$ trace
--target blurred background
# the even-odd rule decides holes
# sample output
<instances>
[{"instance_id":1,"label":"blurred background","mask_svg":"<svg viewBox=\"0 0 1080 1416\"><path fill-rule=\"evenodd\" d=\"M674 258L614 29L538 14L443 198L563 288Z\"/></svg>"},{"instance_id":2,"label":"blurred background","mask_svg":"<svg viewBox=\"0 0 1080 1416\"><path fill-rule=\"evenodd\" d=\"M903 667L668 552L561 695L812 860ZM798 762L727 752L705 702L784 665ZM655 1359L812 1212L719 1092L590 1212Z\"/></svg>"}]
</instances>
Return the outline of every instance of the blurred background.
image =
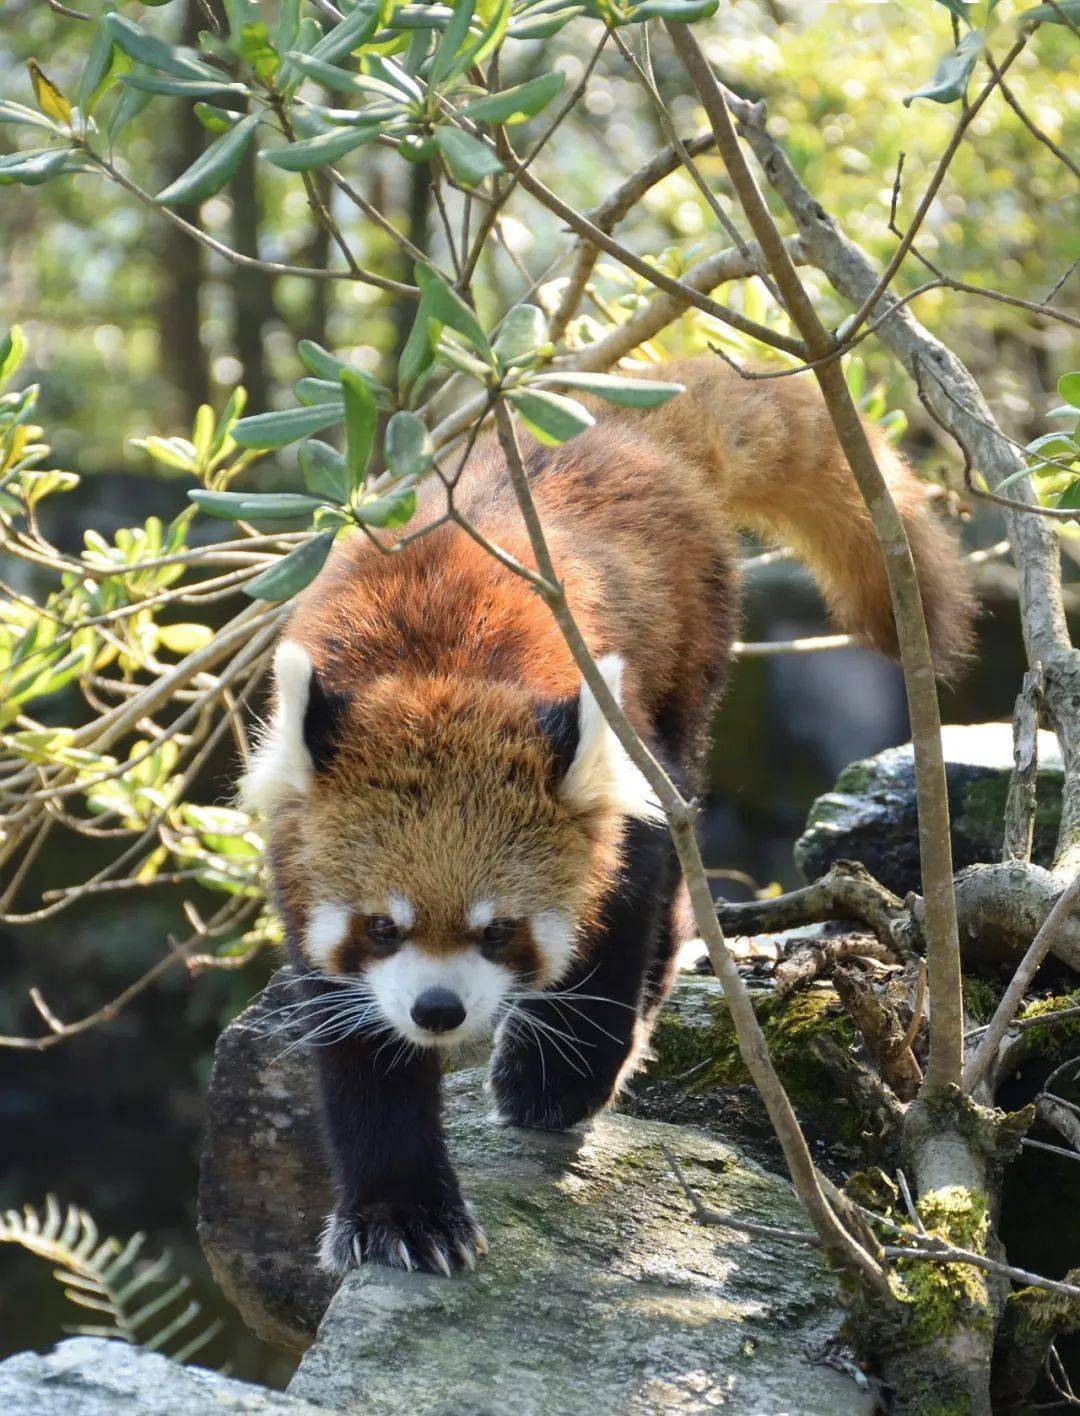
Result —
<instances>
[{"instance_id":1,"label":"blurred background","mask_svg":"<svg viewBox=\"0 0 1080 1416\"><path fill-rule=\"evenodd\" d=\"M42 525L59 546L76 550L91 526L106 536L149 515L174 516L187 487L132 445L132 438L186 433L201 402L220 407L238 382L247 387L250 413L288 404L298 338L309 337L386 376L413 315L377 290L344 282L302 282L233 269L95 176L0 192L0 325L22 324L30 351L20 379L42 384L41 411L59 466L80 472L83 482ZM248 1337L214 1290L193 1237L201 1102L216 1033L258 988L274 963L269 958L237 973L172 974L109 1025L41 1055L0 1051L0 1208L56 1194L87 1207L110 1233L147 1229L157 1247L171 1246L205 1308L228 1323L203 1360L227 1362L238 1375L281 1382L291 1363ZM895 245L887 223L897 157L905 151L905 193L919 193L955 119L955 110L900 101L926 80L952 39L945 7L931 4L734 0L701 30L726 82L745 95L767 99L773 126L811 190L872 257L884 261ZM747 873L759 885L796 883L790 851L811 803L846 763L907 739L899 671L873 654L846 648L827 654L749 658L737 664L717 723L705 828L708 864ZM950 275L1041 299L1080 253L1075 183L1002 102L979 114L920 241ZM0 938L0 1032L36 1031L25 995L34 984L68 1017L92 1010L160 955L164 935L179 926L177 901L164 889L140 894L137 908L116 896ZM967 362L1006 430L1023 444L1044 431L1057 377L1080 361L1061 328L989 301L937 290L920 298L916 313ZM590 207L665 141L653 111L616 55L607 55L543 179L579 208ZM182 214L243 252L318 266L330 257L297 183L248 157L229 192ZM1007 718L1024 668L1010 566L998 557L978 570L983 612L979 666L943 702L947 722ZM86 53L79 26L36 0L7 0L0 15L0 97L28 101L27 59L37 56L70 92ZM49 1345L72 1315L42 1264L15 1250L0 1257L0 1353ZM1080 151L1080 90L1061 35L1046 32L1012 70L1011 86L1045 131L1069 151ZM726 242L689 178L678 173L657 187L621 234L643 253L677 247L688 262ZM747 570L745 640L785 640L826 630L819 600L798 567L782 559ZM910 386L871 340L863 345L862 386L877 406L906 416L901 445L942 489L960 487L961 459L922 412ZM194 161L206 139L186 104L156 98L121 148L139 185L155 192ZM491 244L483 279L503 306L567 247L567 234L532 210L528 224L510 217L509 251ZM430 217L425 171L366 148L361 185L422 246ZM78 842L36 866L28 892L70 883L94 868L90 843ZM397 250L350 207L336 213L364 264L393 273ZM205 22L196 0L177 0L147 13L149 27L189 43ZM544 45L544 63L578 79L589 48L576 24ZM992 547L1004 533L994 511L974 502L963 527L968 548ZM702 346L721 332L697 315L663 337L668 350ZM232 763L223 755L203 783L206 801L227 801ZM598 300L634 301L638 288L605 267ZM688 95L670 104L683 134L696 131L701 119ZM664 93L677 92L679 79L659 43L653 61ZM27 593L39 588L21 564L2 574ZM706 153L699 165L724 193L719 164ZM1080 278L1057 299L1076 311ZM293 468L284 456L274 474L287 487ZM822 287L827 318L843 314Z\"/></svg>"}]
</instances>

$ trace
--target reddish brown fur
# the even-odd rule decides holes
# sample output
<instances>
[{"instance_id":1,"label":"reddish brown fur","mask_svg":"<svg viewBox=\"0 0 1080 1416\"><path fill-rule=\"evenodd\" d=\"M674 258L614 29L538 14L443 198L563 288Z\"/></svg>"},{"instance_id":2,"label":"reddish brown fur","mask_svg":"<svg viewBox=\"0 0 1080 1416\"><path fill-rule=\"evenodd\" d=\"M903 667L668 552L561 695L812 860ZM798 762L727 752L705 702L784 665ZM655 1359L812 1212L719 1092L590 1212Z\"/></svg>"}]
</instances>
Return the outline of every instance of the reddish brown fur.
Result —
<instances>
[{"instance_id":1,"label":"reddish brown fur","mask_svg":"<svg viewBox=\"0 0 1080 1416\"><path fill-rule=\"evenodd\" d=\"M456 527L443 527L393 555L382 555L358 535L342 542L325 572L299 602L287 634L307 648L326 687L349 695L346 723L330 771L318 777L302 812L287 807L272 824L283 889L294 898L378 899L406 879L419 912L416 937L436 948L463 937L465 911L478 894L500 893L515 914L562 905L578 915L596 905L615 863L621 820L577 814L556 792L549 747L534 725L535 707L576 693L581 677L547 608L526 582L505 569ZM558 450L523 442L554 560L592 653L618 652L625 661L625 708L634 725L678 747L689 770L702 742L737 624L734 532L745 526L792 547L814 570L838 623L890 653L897 644L883 562L869 518L810 377L747 384L712 357L665 366L664 376L684 382L687 392L651 413L601 411L595 427ZM872 429L882 466L908 528L939 668L950 673L969 647L972 604L950 535L930 518L923 485ZM494 539L525 564L534 564L497 446L481 442L458 488L457 505ZM444 508L442 487L428 487L420 516L433 519Z\"/></svg>"}]
</instances>

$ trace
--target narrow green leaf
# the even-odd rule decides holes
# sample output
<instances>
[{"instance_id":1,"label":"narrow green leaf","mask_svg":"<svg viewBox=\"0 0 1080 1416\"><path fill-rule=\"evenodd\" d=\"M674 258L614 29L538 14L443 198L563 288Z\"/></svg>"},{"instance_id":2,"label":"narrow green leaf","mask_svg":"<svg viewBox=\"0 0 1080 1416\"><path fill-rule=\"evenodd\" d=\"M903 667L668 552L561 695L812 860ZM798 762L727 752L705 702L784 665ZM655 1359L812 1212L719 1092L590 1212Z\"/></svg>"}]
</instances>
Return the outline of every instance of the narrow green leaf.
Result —
<instances>
[{"instance_id":1,"label":"narrow green leaf","mask_svg":"<svg viewBox=\"0 0 1080 1416\"><path fill-rule=\"evenodd\" d=\"M1060 378L1057 384L1057 392L1065 404L1080 408L1080 371L1068 372Z\"/></svg>"},{"instance_id":2,"label":"narrow green leaf","mask_svg":"<svg viewBox=\"0 0 1080 1416\"><path fill-rule=\"evenodd\" d=\"M357 50L369 40L378 26L380 7L376 0L363 0L354 11L328 32L325 36L311 51L311 56L318 61L330 63Z\"/></svg>"},{"instance_id":3,"label":"narrow green leaf","mask_svg":"<svg viewBox=\"0 0 1080 1416\"><path fill-rule=\"evenodd\" d=\"M300 402L307 406L324 405L330 403L341 405L341 383L337 380L313 378L301 378L293 388Z\"/></svg>"},{"instance_id":4,"label":"narrow green leaf","mask_svg":"<svg viewBox=\"0 0 1080 1416\"><path fill-rule=\"evenodd\" d=\"M642 4L634 6L630 16L631 22L639 22L654 18L658 18L685 23L690 23L713 15L718 8L719 0L645 0Z\"/></svg>"},{"instance_id":5,"label":"narrow green leaf","mask_svg":"<svg viewBox=\"0 0 1080 1416\"><path fill-rule=\"evenodd\" d=\"M323 568L337 535L336 530L326 530L298 546L274 565L244 586L245 594L254 599L276 601L287 600L311 583Z\"/></svg>"},{"instance_id":6,"label":"narrow green leaf","mask_svg":"<svg viewBox=\"0 0 1080 1416\"><path fill-rule=\"evenodd\" d=\"M248 92L244 85L232 81L226 76L216 79L200 79L165 77L137 72L130 72L121 76L121 81L125 86L153 95L177 96L199 98L231 93L240 96L246 96Z\"/></svg>"},{"instance_id":7,"label":"narrow green leaf","mask_svg":"<svg viewBox=\"0 0 1080 1416\"><path fill-rule=\"evenodd\" d=\"M553 71L514 87L491 95L464 106L461 111L464 115L477 122L513 124L522 122L538 113L551 101L564 85L566 75L561 71Z\"/></svg>"},{"instance_id":8,"label":"narrow green leaf","mask_svg":"<svg viewBox=\"0 0 1080 1416\"><path fill-rule=\"evenodd\" d=\"M429 84L437 86L450 76L455 69L459 54L468 35L475 8L475 0L460 0L453 6L454 12L441 37L432 62L429 74Z\"/></svg>"},{"instance_id":9,"label":"narrow green leaf","mask_svg":"<svg viewBox=\"0 0 1080 1416\"><path fill-rule=\"evenodd\" d=\"M227 132L239 122L243 115L239 113L202 102L197 102L194 106L194 112L200 123L207 130L216 134Z\"/></svg>"},{"instance_id":10,"label":"narrow green leaf","mask_svg":"<svg viewBox=\"0 0 1080 1416\"><path fill-rule=\"evenodd\" d=\"M183 51L144 31L125 17L114 12L106 15L100 25L109 32L115 44L135 61L179 78L218 79L221 72Z\"/></svg>"},{"instance_id":11,"label":"narrow green leaf","mask_svg":"<svg viewBox=\"0 0 1080 1416\"><path fill-rule=\"evenodd\" d=\"M97 99L104 90L112 73L114 48L112 34L103 26L98 26L76 92L76 104L85 117L91 113ZM110 4L107 11L111 12L113 8Z\"/></svg>"},{"instance_id":12,"label":"narrow green leaf","mask_svg":"<svg viewBox=\"0 0 1080 1416\"><path fill-rule=\"evenodd\" d=\"M17 370L25 354L25 340L20 326L13 325L6 336L0 342L0 386Z\"/></svg>"},{"instance_id":13,"label":"narrow green leaf","mask_svg":"<svg viewBox=\"0 0 1080 1416\"><path fill-rule=\"evenodd\" d=\"M125 85L108 121L107 132L110 142L114 142L125 127L142 113L151 101L153 94Z\"/></svg>"},{"instance_id":14,"label":"narrow green leaf","mask_svg":"<svg viewBox=\"0 0 1080 1416\"><path fill-rule=\"evenodd\" d=\"M68 148L51 148L41 151L12 155L15 160L0 159L0 185L18 184L28 186L41 185L65 169L72 154Z\"/></svg>"},{"instance_id":15,"label":"narrow green leaf","mask_svg":"<svg viewBox=\"0 0 1080 1416\"><path fill-rule=\"evenodd\" d=\"M586 12L586 6L573 0L566 0L566 2L554 7L547 8L538 6L514 19L509 26L508 32L511 39L520 40L550 38L566 26L571 20Z\"/></svg>"},{"instance_id":16,"label":"narrow green leaf","mask_svg":"<svg viewBox=\"0 0 1080 1416\"><path fill-rule=\"evenodd\" d=\"M55 125L43 114L26 106L10 100L0 100L0 123L10 123L37 127L53 133L58 131Z\"/></svg>"},{"instance_id":17,"label":"narrow green leaf","mask_svg":"<svg viewBox=\"0 0 1080 1416\"><path fill-rule=\"evenodd\" d=\"M331 90L358 93L362 92L358 82L359 76L352 72L316 59L298 50L291 50L286 57L305 76Z\"/></svg>"},{"instance_id":18,"label":"narrow green leaf","mask_svg":"<svg viewBox=\"0 0 1080 1416\"><path fill-rule=\"evenodd\" d=\"M231 435L235 423L242 413L246 403L247 395L244 387L238 386L230 396L215 427L210 449L210 456L215 457L224 449L227 439L232 440Z\"/></svg>"},{"instance_id":19,"label":"narrow green leaf","mask_svg":"<svg viewBox=\"0 0 1080 1416\"><path fill-rule=\"evenodd\" d=\"M553 373L541 375L531 387L553 385L578 389L595 395L614 405L632 408L648 408L661 405L685 390L682 384L623 377L599 373Z\"/></svg>"},{"instance_id":20,"label":"narrow green leaf","mask_svg":"<svg viewBox=\"0 0 1080 1416\"><path fill-rule=\"evenodd\" d=\"M910 106L917 98L925 98L941 104L948 104L961 98L965 93L972 73L985 45L985 38L981 31L973 29L963 36L958 46L941 60L932 78L918 90L903 99L904 106Z\"/></svg>"},{"instance_id":21,"label":"narrow green leaf","mask_svg":"<svg viewBox=\"0 0 1080 1416\"><path fill-rule=\"evenodd\" d=\"M297 352L305 367L314 375L320 379L338 381L341 370L347 366L345 361L331 354L314 341L302 338L297 345Z\"/></svg>"},{"instance_id":22,"label":"narrow green leaf","mask_svg":"<svg viewBox=\"0 0 1080 1416\"><path fill-rule=\"evenodd\" d=\"M279 54L284 54L295 46L300 27L300 10L301 0L282 0L274 38L274 46Z\"/></svg>"},{"instance_id":23,"label":"narrow green leaf","mask_svg":"<svg viewBox=\"0 0 1080 1416\"><path fill-rule=\"evenodd\" d=\"M264 149L261 155L268 162L282 170L300 172L311 170L335 162L351 151L372 141L379 134L378 124L366 129L340 128L307 140L270 149Z\"/></svg>"},{"instance_id":24,"label":"narrow green leaf","mask_svg":"<svg viewBox=\"0 0 1080 1416\"><path fill-rule=\"evenodd\" d=\"M422 292L422 303L426 304L429 315L463 336L469 343L486 357L491 357L491 348L486 336L475 314L458 294L452 290L430 266L418 263L415 269L415 278Z\"/></svg>"},{"instance_id":25,"label":"narrow green leaf","mask_svg":"<svg viewBox=\"0 0 1080 1416\"><path fill-rule=\"evenodd\" d=\"M377 423L377 405L368 384L354 368L344 367L339 374L344 396L346 431L346 464L350 491L355 491L363 485L370 460Z\"/></svg>"},{"instance_id":26,"label":"narrow green leaf","mask_svg":"<svg viewBox=\"0 0 1080 1416\"><path fill-rule=\"evenodd\" d=\"M1058 0L1057 7L1047 4L1041 4L1019 15L1019 22L1024 28L1043 22L1066 24L1069 19L1080 25L1080 0Z\"/></svg>"},{"instance_id":27,"label":"narrow green leaf","mask_svg":"<svg viewBox=\"0 0 1080 1416\"><path fill-rule=\"evenodd\" d=\"M235 173L252 138L259 119L258 114L250 114L242 119L231 129L213 141L190 168L173 181L166 189L157 195L156 201L163 205L193 204L203 201L223 188Z\"/></svg>"},{"instance_id":28,"label":"narrow green leaf","mask_svg":"<svg viewBox=\"0 0 1080 1416\"><path fill-rule=\"evenodd\" d=\"M313 439L300 446L298 458L307 486L313 495L325 498L338 505L345 505L349 496L349 479L344 455L323 441Z\"/></svg>"},{"instance_id":29,"label":"narrow green leaf","mask_svg":"<svg viewBox=\"0 0 1080 1416\"><path fill-rule=\"evenodd\" d=\"M517 409L523 420L539 441L547 445L557 445L568 441L594 424L593 416L576 401L542 389L515 388L506 395Z\"/></svg>"},{"instance_id":30,"label":"narrow green leaf","mask_svg":"<svg viewBox=\"0 0 1080 1416\"><path fill-rule=\"evenodd\" d=\"M188 492L189 499L205 513L219 519L229 520L248 519L263 521L268 520L296 520L309 517L324 504L322 498L296 493L273 493L221 492L196 489Z\"/></svg>"},{"instance_id":31,"label":"narrow green leaf","mask_svg":"<svg viewBox=\"0 0 1080 1416\"><path fill-rule=\"evenodd\" d=\"M486 177L504 170L503 165L493 151L481 140L457 128L444 125L435 130L434 139L446 162L447 167L455 180L465 186L476 186Z\"/></svg>"},{"instance_id":32,"label":"narrow green leaf","mask_svg":"<svg viewBox=\"0 0 1080 1416\"><path fill-rule=\"evenodd\" d=\"M431 465L433 455L431 441L426 427L421 419L411 411L403 410L394 414L388 422L385 438L385 458L389 470L399 477L418 477L423 475Z\"/></svg>"},{"instance_id":33,"label":"narrow green leaf","mask_svg":"<svg viewBox=\"0 0 1080 1416\"><path fill-rule=\"evenodd\" d=\"M244 447L266 450L276 449L318 432L340 421L344 415L344 404L298 408L261 414L242 419L233 426L232 435L237 444Z\"/></svg>"}]
</instances>

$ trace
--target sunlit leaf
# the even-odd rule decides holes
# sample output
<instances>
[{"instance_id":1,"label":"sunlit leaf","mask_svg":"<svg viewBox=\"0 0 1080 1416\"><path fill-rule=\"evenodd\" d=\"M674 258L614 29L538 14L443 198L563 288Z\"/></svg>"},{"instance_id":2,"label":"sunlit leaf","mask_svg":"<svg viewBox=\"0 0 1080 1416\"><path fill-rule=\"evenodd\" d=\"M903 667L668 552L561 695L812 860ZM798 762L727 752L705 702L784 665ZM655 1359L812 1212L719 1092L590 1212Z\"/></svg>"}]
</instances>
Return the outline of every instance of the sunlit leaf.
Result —
<instances>
[{"instance_id":1,"label":"sunlit leaf","mask_svg":"<svg viewBox=\"0 0 1080 1416\"><path fill-rule=\"evenodd\" d=\"M320 498L294 493L245 493L221 492L198 489L188 492L188 497L201 511L218 519L229 520L247 519L256 520L296 520L308 517L324 503Z\"/></svg>"},{"instance_id":2,"label":"sunlit leaf","mask_svg":"<svg viewBox=\"0 0 1080 1416\"><path fill-rule=\"evenodd\" d=\"M394 529L406 524L416 512L416 493L413 488L370 499L354 508L354 514L360 522L379 528Z\"/></svg>"},{"instance_id":3,"label":"sunlit leaf","mask_svg":"<svg viewBox=\"0 0 1080 1416\"><path fill-rule=\"evenodd\" d=\"M601 373L568 373L543 374L530 387L551 384L578 389L595 395L615 405L633 408L648 408L661 405L685 390L684 386L676 383L631 378Z\"/></svg>"},{"instance_id":4,"label":"sunlit leaf","mask_svg":"<svg viewBox=\"0 0 1080 1416\"><path fill-rule=\"evenodd\" d=\"M42 70L36 60L30 59L27 64L36 100L41 111L49 118L70 127L72 115L72 106L59 89Z\"/></svg>"},{"instance_id":5,"label":"sunlit leaf","mask_svg":"<svg viewBox=\"0 0 1080 1416\"><path fill-rule=\"evenodd\" d=\"M547 320L542 310L532 304L521 304L511 308L503 320L493 345L493 352L501 367L507 368L527 359L547 344Z\"/></svg>"},{"instance_id":6,"label":"sunlit leaf","mask_svg":"<svg viewBox=\"0 0 1080 1416\"><path fill-rule=\"evenodd\" d=\"M340 380L344 395L346 434L346 464L350 491L355 491L363 485L371 456L377 422L377 405L368 384L354 369L347 367L341 370Z\"/></svg>"},{"instance_id":7,"label":"sunlit leaf","mask_svg":"<svg viewBox=\"0 0 1080 1416\"><path fill-rule=\"evenodd\" d=\"M373 140L379 132L379 125L375 124L369 128L343 128L303 141L263 150L262 156L266 161L283 170L302 172L333 163L355 149Z\"/></svg>"},{"instance_id":8,"label":"sunlit leaf","mask_svg":"<svg viewBox=\"0 0 1080 1416\"><path fill-rule=\"evenodd\" d=\"M931 80L916 91L903 99L904 105L908 106L918 98L926 98L946 105L964 96L972 73L985 46L985 38L981 31L973 29L963 36L956 48L941 60Z\"/></svg>"},{"instance_id":9,"label":"sunlit leaf","mask_svg":"<svg viewBox=\"0 0 1080 1416\"><path fill-rule=\"evenodd\" d=\"M342 506L348 499L350 490L348 469L344 455L325 442L313 439L303 444L299 450L298 459L307 486L312 494Z\"/></svg>"},{"instance_id":10,"label":"sunlit leaf","mask_svg":"<svg viewBox=\"0 0 1080 1416\"><path fill-rule=\"evenodd\" d=\"M159 643L172 653L183 656L203 648L213 640L214 631L210 626L198 623L183 623L157 626Z\"/></svg>"},{"instance_id":11,"label":"sunlit leaf","mask_svg":"<svg viewBox=\"0 0 1080 1416\"><path fill-rule=\"evenodd\" d=\"M530 388L514 388L506 396L517 410L529 429L539 441L547 445L557 445L568 441L594 424L593 416L578 402L547 390Z\"/></svg>"},{"instance_id":12,"label":"sunlit leaf","mask_svg":"<svg viewBox=\"0 0 1080 1416\"><path fill-rule=\"evenodd\" d=\"M233 439L243 447L263 449L276 449L322 430L341 420L344 414L344 404L297 408L256 415L242 419L236 423L232 431Z\"/></svg>"},{"instance_id":13,"label":"sunlit leaf","mask_svg":"<svg viewBox=\"0 0 1080 1416\"><path fill-rule=\"evenodd\" d=\"M561 71L554 71L509 89L493 94L464 106L461 111L464 115L477 122L513 124L522 122L540 112L564 86L565 74Z\"/></svg>"}]
</instances>

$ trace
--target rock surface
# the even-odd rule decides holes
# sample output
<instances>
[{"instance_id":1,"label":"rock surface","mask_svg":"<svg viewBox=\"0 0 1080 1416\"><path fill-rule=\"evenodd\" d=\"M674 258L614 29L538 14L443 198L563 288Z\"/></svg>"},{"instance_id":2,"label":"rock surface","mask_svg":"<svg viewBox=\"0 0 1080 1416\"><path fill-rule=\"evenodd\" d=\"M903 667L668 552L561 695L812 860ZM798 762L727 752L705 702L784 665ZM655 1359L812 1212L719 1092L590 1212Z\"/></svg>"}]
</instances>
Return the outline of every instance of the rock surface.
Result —
<instances>
[{"instance_id":1,"label":"rock surface","mask_svg":"<svg viewBox=\"0 0 1080 1416\"><path fill-rule=\"evenodd\" d=\"M211 1412L219 1416L240 1416L327 1416L326 1409L294 1396L273 1392L194 1366L183 1367L158 1354L117 1341L83 1337L63 1341L47 1356L24 1351L0 1363L0 1410L7 1416L208 1416Z\"/></svg>"},{"instance_id":2,"label":"rock surface","mask_svg":"<svg viewBox=\"0 0 1080 1416\"><path fill-rule=\"evenodd\" d=\"M490 1121L477 1068L447 1077L447 1130L463 1182L493 1245L477 1273L450 1281L371 1267L349 1277L334 1299L289 1391L337 1411L430 1413L434 1416L597 1416L598 1412L706 1411L718 1406L744 1413L863 1413L873 1404L848 1376L808 1358L839 1325L833 1283L813 1251L694 1225L661 1149L669 1146L707 1203L737 1215L791 1227L804 1223L787 1186L733 1148L692 1129L617 1114L603 1118L584 1134L559 1135L501 1130ZM315 1271L311 1252L329 1197L311 1104L305 1055L274 1024L290 983L284 970L273 988L225 1033L219 1045L208 1105L210 1120L202 1174L200 1234L215 1273L254 1330L296 1349L307 1345L330 1286Z\"/></svg>"},{"instance_id":3,"label":"rock surface","mask_svg":"<svg viewBox=\"0 0 1080 1416\"><path fill-rule=\"evenodd\" d=\"M920 889L912 747L908 744L846 767L837 780L834 790L816 799L804 833L795 846L795 860L806 880L817 880L837 859L859 860L882 883L900 896ZM1005 801L1012 764L1012 732L1010 724L990 723L943 728L942 736L947 768L955 868L1000 859ZM1038 733L1039 772L1033 860L1040 865L1050 865L1059 821L1063 770L1057 741L1052 733Z\"/></svg>"},{"instance_id":4,"label":"rock surface","mask_svg":"<svg viewBox=\"0 0 1080 1416\"><path fill-rule=\"evenodd\" d=\"M616 1115L604 1116L583 1134L507 1132L487 1119L477 1071L448 1080L448 1128L465 1187L490 1235L491 1252L475 1274L449 1281L371 1267L351 1275L336 1295L289 1390L339 1411L375 1416L405 1411L444 1416L596 1416L599 1412L640 1413L724 1409L742 1413L798 1412L802 1416L858 1416L873 1404L850 1378L809 1358L837 1328L833 1285L815 1252L726 1230L696 1227L663 1153L668 1147L706 1203L720 1210L784 1226L805 1226L788 1187L721 1143L691 1129Z\"/></svg>"}]
</instances>

